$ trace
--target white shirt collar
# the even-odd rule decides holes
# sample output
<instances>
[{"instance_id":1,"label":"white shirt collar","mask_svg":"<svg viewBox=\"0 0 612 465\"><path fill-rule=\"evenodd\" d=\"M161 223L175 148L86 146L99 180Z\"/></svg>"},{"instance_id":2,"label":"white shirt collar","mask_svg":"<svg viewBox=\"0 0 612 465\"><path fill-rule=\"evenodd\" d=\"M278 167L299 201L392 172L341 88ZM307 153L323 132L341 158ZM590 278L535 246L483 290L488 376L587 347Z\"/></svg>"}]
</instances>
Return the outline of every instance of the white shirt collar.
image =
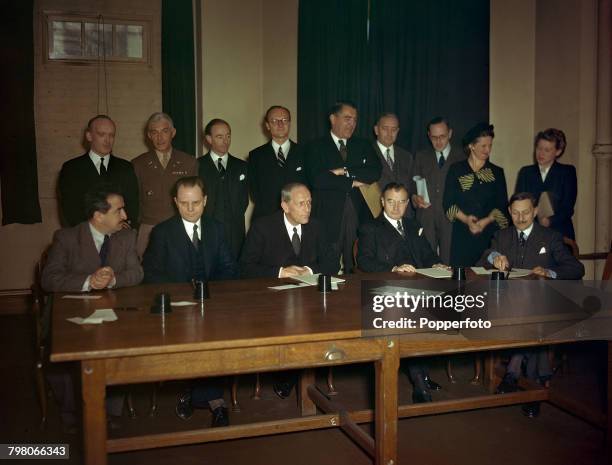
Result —
<instances>
[{"instance_id":1,"label":"white shirt collar","mask_svg":"<svg viewBox=\"0 0 612 465\"><path fill-rule=\"evenodd\" d=\"M271 141L273 150L275 154L278 154L278 151L279 147L282 147L282 151L285 156L286 157L289 152L290 148L290 141L288 138L283 144L279 144L275 141L273 140Z\"/></svg>"},{"instance_id":2,"label":"white shirt collar","mask_svg":"<svg viewBox=\"0 0 612 465\"><path fill-rule=\"evenodd\" d=\"M386 219L394 228L395 229L399 231L397 227L398 221L402 221L401 219L399 220L394 219L387 215L385 211L383 210L384 217L386 218Z\"/></svg>"},{"instance_id":3,"label":"white shirt collar","mask_svg":"<svg viewBox=\"0 0 612 465\"><path fill-rule=\"evenodd\" d=\"M100 171L100 158L104 159L103 160L104 165L108 170L108 167L110 159L110 154L102 155L98 154L92 150L91 151L90 149L88 154L91 160L98 171L99 173Z\"/></svg>"},{"instance_id":4,"label":"white shirt collar","mask_svg":"<svg viewBox=\"0 0 612 465\"><path fill-rule=\"evenodd\" d=\"M201 221L201 217L196 223L189 222L183 218L181 218L182 221L186 232L191 241L192 239L193 241L193 233L194 225L195 223L198 227L198 235L199 239L202 239Z\"/></svg>"},{"instance_id":5,"label":"white shirt collar","mask_svg":"<svg viewBox=\"0 0 612 465\"><path fill-rule=\"evenodd\" d=\"M331 136L338 150L340 149L340 145L338 141L343 140L346 147L347 143L347 139L341 139L336 136L331 130L330 132Z\"/></svg>"},{"instance_id":6,"label":"white shirt collar","mask_svg":"<svg viewBox=\"0 0 612 465\"><path fill-rule=\"evenodd\" d=\"M97 250L99 252L102 246L104 240L105 234L97 230L91 223L92 222L88 222L89 228Z\"/></svg>"},{"instance_id":7,"label":"white shirt collar","mask_svg":"<svg viewBox=\"0 0 612 465\"><path fill-rule=\"evenodd\" d=\"M221 162L225 169L226 167L227 169L228 153L221 155L220 155L215 152L211 150L210 153L212 158L215 165L215 167L218 163L218 159L221 159Z\"/></svg>"},{"instance_id":8,"label":"white shirt collar","mask_svg":"<svg viewBox=\"0 0 612 465\"><path fill-rule=\"evenodd\" d=\"M522 231L523 232L525 236L525 240L528 238L532 231L534 226L534 223L532 223L529 227ZM521 232L517 228L517 237L519 237Z\"/></svg>"},{"instance_id":9,"label":"white shirt collar","mask_svg":"<svg viewBox=\"0 0 612 465\"><path fill-rule=\"evenodd\" d=\"M301 238L302 237L301 224L293 225L290 223L285 213L283 213L284 223L288 234L290 239L292 238L293 234L293 228L297 229L298 236Z\"/></svg>"},{"instance_id":10,"label":"white shirt collar","mask_svg":"<svg viewBox=\"0 0 612 465\"><path fill-rule=\"evenodd\" d=\"M442 156L444 156L445 161L447 160L451 150L451 146L450 143L446 145L446 146L442 151ZM435 151L436 157L438 161L440 157L440 156L438 151Z\"/></svg>"},{"instance_id":11,"label":"white shirt collar","mask_svg":"<svg viewBox=\"0 0 612 465\"><path fill-rule=\"evenodd\" d=\"M387 149L389 149L390 156L392 161L396 161L394 159L394 146L392 145L388 147L387 147L377 140L377 144L382 154L384 159L386 160L386 157Z\"/></svg>"}]
</instances>

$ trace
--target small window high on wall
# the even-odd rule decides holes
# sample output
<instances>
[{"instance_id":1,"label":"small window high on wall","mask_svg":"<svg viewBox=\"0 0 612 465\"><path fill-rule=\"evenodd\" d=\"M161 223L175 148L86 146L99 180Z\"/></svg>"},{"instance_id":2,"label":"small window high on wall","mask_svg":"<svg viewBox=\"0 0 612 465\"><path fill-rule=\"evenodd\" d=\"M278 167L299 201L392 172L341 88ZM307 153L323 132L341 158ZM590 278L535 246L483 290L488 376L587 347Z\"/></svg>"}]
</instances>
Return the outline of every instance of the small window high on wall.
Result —
<instances>
[{"instance_id":1,"label":"small window high on wall","mask_svg":"<svg viewBox=\"0 0 612 465\"><path fill-rule=\"evenodd\" d=\"M149 63L149 49L150 23L145 20L135 20L127 18L109 18L101 16L57 15L53 14L46 14L45 19L47 43L47 53L46 58L50 61L69 61L94 62L103 58L107 61Z\"/></svg>"}]
</instances>

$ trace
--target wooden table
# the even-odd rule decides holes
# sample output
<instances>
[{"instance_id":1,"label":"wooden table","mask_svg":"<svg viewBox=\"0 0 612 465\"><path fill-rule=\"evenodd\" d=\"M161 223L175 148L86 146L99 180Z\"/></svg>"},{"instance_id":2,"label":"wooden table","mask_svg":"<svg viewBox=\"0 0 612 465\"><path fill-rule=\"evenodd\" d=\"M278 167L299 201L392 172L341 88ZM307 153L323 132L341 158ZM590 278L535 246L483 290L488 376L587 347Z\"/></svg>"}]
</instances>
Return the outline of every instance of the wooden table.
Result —
<instances>
[{"instance_id":1,"label":"wooden table","mask_svg":"<svg viewBox=\"0 0 612 465\"><path fill-rule=\"evenodd\" d=\"M363 337L361 329L361 279L398 279L396 274L352 275L340 289L325 296L312 287L275 291L267 287L279 284L279 280L247 280L210 283L211 298L202 306L174 308L173 312L164 316L150 313L149 308L157 292L170 292L174 301L193 299L190 285L147 285L102 292L99 300L68 300L56 294L53 311L52 361L79 361L81 365L85 458L86 464L105 464L108 453L315 429L346 426L347 413L343 411L317 415L313 401L314 367L364 362L374 362L376 398L374 411L367 410L350 413L352 420L358 422L375 421L375 442L361 433L354 438L366 451L370 447L376 464L392 465L397 462L397 418L541 400L554 400L548 390L535 388L523 392L413 405L398 406L398 370L400 357L406 357L509 348L543 344L539 340L524 341L469 339L460 334L410 334ZM106 438L105 386L113 385L282 370L306 367L299 390L302 417L278 421L115 439ZM119 318L116 322L81 327L65 320L70 317L85 316L100 308L114 308ZM612 411L603 421L611 432ZM612 385L612 363L609 363L609 392ZM492 364L487 364L489 379L494 379ZM328 404L324 411L334 410L334 403Z\"/></svg>"}]
</instances>

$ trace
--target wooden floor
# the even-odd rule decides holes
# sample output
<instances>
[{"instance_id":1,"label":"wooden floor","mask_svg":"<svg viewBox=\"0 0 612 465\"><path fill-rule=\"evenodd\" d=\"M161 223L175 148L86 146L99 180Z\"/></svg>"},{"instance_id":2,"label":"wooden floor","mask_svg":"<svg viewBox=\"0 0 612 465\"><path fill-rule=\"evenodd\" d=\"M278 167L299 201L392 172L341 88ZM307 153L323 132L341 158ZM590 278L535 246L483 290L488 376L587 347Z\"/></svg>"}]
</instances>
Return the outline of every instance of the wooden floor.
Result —
<instances>
[{"instance_id":1,"label":"wooden floor","mask_svg":"<svg viewBox=\"0 0 612 465\"><path fill-rule=\"evenodd\" d=\"M604 455L602 431L548 404L544 404L539 419L524 418L518 406L399 420L399 463L430 464L500 464L608 465ZM322 430L309 432L110 455L109 464L216 464L290 464L294 465L309 464L359 465L371 464L370 459L339 430ZM39 409L33 382L32 334L28 315L0 315L0 375L5 381L0 388L0 437L3 443L70 443L71 459L62 463L81 464L81 436L65 434L62 430L57 407L51 402L48 424L44 431L39 428ZM148 416L149 399L152 388L149 384L130 387L139 416L134 420L125 415L117 421L120 428L110 432L110 437L208 426L211 417L207 411L197 411L188 423L177 419L173 412L176 396L185 386L180 382L162 384L158 390L159 414L153 418ZM298 414L295 396L281 402L270 390L272 374L264 377L263 399L258 401L250 399L253 383L253 376L241 376L239 394L242 412L229 414L232 424L284 418ZM596 378L601 359L597 357L598 346L590 345L569 351L571 375L584 372L579 385L566 383L580 396L597 407L602 401L601 379ZM335 370L336 382L340 395L335 399L352 409L365 408L371 405L371 368L366 365L354 365ZM434 400L483 393L483 387L469 385L472 367L471 355L453 358L458 384L449 385L443 371L444 359L431 360L431 377L443 384L444 390L434 395ZM400 403L409 403L411 392L406 376L400 377ZM586 364L586 352L597 355ZM320 385L323 389L325 372L321 372ZM563 383L563 377L558 377L554 382Z\"/></svg>"}]
</instances>

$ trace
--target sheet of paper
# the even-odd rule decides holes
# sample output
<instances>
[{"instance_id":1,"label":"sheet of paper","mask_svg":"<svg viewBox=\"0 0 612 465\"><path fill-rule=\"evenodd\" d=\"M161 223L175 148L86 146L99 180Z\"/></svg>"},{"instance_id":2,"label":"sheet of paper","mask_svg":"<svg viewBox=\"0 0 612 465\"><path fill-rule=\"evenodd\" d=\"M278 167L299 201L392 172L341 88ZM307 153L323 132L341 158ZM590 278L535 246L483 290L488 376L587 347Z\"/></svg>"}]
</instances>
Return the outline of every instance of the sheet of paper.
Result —
<instances>
[{"instance_id":1,"label":"sheet of paper","mask_svg":"<svg viewBox=\"0 0 612 465\"><path fill-rule=\"evenodd\" d=\"M177 302L172 301L171 304L171 306L180 307L186 306L190 306L197 305L197 303L196 302L186 301L175 301Z\"/></svg>"},{"instance_id":2,"label":"sheet of paper","mask_svg":"<svg viewBox=\"0 0 612 465\"><path fill-rule=\"evenodd\" d=\"M421 269L416 269L417 273L433 278L448 278L452 277L452 272L444 268L425 268Z\"/></svg>"},{"instance_id":3,"label":"sheet of paper","mask_svg":"<svg viewBox=\"0 0 612 465\"><path fill-rule=\"evenodd\" d=\"M288 284L276 286L269 287L269 289L276 290L284 290L295 289L303 287L307 287L311 285L304 283L296 283L294 284Z\"/></svg>"},{"instance_id":4,"label":"sheet of paper","mask_svg":"<svg viewBox=\"0 0 612 465\"><path fill-rule=\"evenodd\" d=\"M82 325L87 324L100 324L106 321L115 321L118 319L116 314L113 309L97 309L92 314L85 318L78 317L68 318L67 320L76 324Z\"/></svg>"},{"instance_id":5,"label":"sheet of paper","mask_svg":"<svg viewBox=\"0 0 612 465\"><path fill-rule=\"evenodd\" d=\"M430 201L428 193L426 179L421 177L422 176L414 176L413 179L415 181L417 190L417 195L421 196L427 204L430 204Z\"/></svg>"},{"instance_id":6,"label":"sheet of paper","mask_svg":"<svg viewBox=\"0 0 612 465\"><path fill-rule=\"evenodd\" d=\"M76 299L91 300L100 299L101 295L81 294L76 294L74 295L66 295L62 296L62 299Z\"/></svg>"},{"instance_id":7,"label":"sheet of paper","mask_svg":"<svg viewBox=\"0 0 612 465\"><path fill-rule=\"evenodd\" d=\"M73 322L73 323L81 325L90 324L99 324L103 323L103 320L101 319L84 318L78 317L74 317L72 318L67 318L67 321Z\"/></svg>"},{"instance_id":8,"label":"sheet of paper","mask_svg":"<svg viewBox=\"0 0 612 465\"><path fill-rule=\"evenodd\" d=\"M307 284L311 286L313 286L317 285L318 279L319 274L314 274L312 275L308 275L292 277L291 279L293 279ZM332 284L345 282L345 280L340 278L337 278L332 276L331 280Z\"/></svg>"},{"instance_id":9,"label":"sheet of paper","mask_svg":"<svg viewBox=\"0 0 612 465\"><path fill-rule=\"evenodd\" d=\"M474 267L475 266L471 267L471 269L475 274L479 275L483 275L492 274L490 273L494 270L488 270L483 267Z\"/></svg>"},{"instance_id":10,"label":"sheet of paper","mask_svg":"<svg viewBox=\"0 0 612 465\"><path fill-rule=\"evenodd\" d=\"M528 276L532 273L532 270L519 268L513 268L508 277L511 278L516 278ZM486 269L483 267L471 267L472 271L478 275L490 275L496 269Z\"/></svg>"}]
</instances>

